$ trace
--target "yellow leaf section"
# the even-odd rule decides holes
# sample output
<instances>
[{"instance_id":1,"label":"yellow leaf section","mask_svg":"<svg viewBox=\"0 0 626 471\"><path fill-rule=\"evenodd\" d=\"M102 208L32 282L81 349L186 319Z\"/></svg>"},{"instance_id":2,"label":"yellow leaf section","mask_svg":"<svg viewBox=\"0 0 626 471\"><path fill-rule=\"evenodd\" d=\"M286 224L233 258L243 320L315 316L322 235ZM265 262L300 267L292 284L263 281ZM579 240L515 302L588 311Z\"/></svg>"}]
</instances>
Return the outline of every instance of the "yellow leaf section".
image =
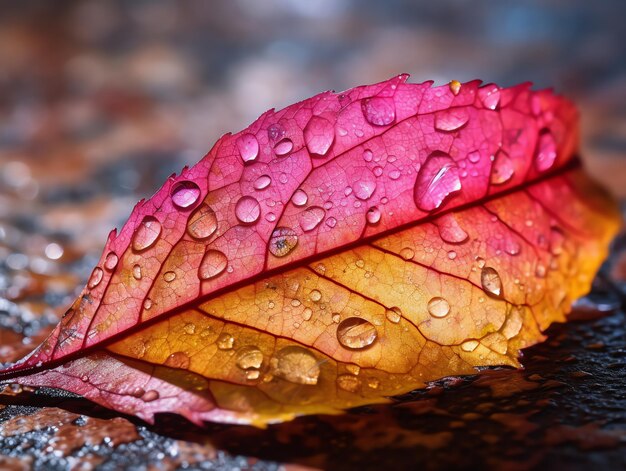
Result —
<instances>
[{"instance_id":1,"label":"yellow leaf section","mask_svg":"<svg viewBox=\"0 0 626 471\"><path fill-rule=\"evenodd\" d=\"M402 394L445 376L475 373L475 367L494 365L518 366L519 350L544 339L542 331L553 322L564 320L572 301L586 292L620 223L614 203L577 170L478 206L446 214L437 219L378 239L240 288L200 304L196 308L161 321L107 347L114 353L167 367L188 370L210 379L209 388L219 407L247 415L256 426L309 413L334 413L345 408L386 401L386 397Z\"/></svg>"}]
</instances>

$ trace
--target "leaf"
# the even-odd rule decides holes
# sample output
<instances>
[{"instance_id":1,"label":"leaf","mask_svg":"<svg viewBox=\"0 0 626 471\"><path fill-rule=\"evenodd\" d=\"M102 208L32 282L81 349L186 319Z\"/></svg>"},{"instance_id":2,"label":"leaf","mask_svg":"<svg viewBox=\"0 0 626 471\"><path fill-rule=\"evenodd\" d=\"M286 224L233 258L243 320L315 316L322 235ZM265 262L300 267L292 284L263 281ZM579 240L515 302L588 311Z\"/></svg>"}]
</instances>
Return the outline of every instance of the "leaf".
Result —
<instances>
[{"instance_id":1,"label":"leaf","mask_svg":"<svg viewBox=\"0 0 626 471\"><path fill-rule=\"evenodd\" d=\"M575 157L578 135L576 110L570 102L547 91L531 92L528 84L505 88L473 82L433 88L431 83L407 84L405 74L379 84L359 87L340 94L326 92L277 112L270 110L243 132L225 135L197 165L171 177L149 201L140 201L119 234L114 230L85 288L48 339L26 358L0 373L1 377L24 384L62 388L119 411L151 421L156 412L176 412L197 423L205 421L263 424L312 413L336 413L348 407L382 402L442 377L474 373L477 367L497 365L519 366L519 350L544 339L543 331L554 321L564 321L574 299L587 292L619 223L615 204L583 174Z\"/></svg>"}]
</instances>

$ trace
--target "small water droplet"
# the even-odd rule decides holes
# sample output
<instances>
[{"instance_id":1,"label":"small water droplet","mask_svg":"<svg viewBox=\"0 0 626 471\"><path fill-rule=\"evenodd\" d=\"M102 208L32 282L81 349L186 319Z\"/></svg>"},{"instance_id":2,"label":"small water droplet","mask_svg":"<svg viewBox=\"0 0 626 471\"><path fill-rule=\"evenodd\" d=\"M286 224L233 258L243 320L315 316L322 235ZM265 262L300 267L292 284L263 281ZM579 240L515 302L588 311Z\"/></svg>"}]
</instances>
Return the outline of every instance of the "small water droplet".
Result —
<instances>
[{"instance_id":1,"label":"small water droplet","mask_svg":"<svg viewBox=\"0 0 626 471\"><path fill-rule=\"evenodd\" d=\"M199 268L199 277L201 280L205 280L213 278L221 274L226 268L228 263L228 259L221 251L209 249L204 255Z\"/></svg>"},{"instance_id":2,"label":"small water droplet","mask_svg":"<svg viewBox=\"0 0 626 471\"><path fill-rule=\"evenodd\" d=\"M296 233L292 229L284 227L278 227L273 231L269 241L269 250L274 256L281 257L285 256L291 252L296 247L298 240Z\"/></svg>"},{"instance_id":3,"label":"small water droplet","mask_svg":"<svg viewBox=\"0 0 626 471\"><path fill-rule=\"evenodd\" d=\"M482 268L481 275L481 284L485 292L492 297L497 298L502 298L502 282L500 277L498 273L495 269L491 267L486 266Z\"/></svg>"},{"instance_id":4,"label":"small water droplet","mask_svg":"<svg viewBox=\"0 0 626 471\"><path fill-rule=\"evenodd\" d=\"M289 346L280 350L270 361L273 376L275 376L296 384L313 385L317 384L320 373L320 363L314 355L303 347L295 346Z\"/></svg>"},{"instance_id":5,"label":"small water droplet","mask_svg":"<svg viewBox=\"0 0 626 471\"><path fill-rule=\"evenodd\" d=\"M191 207L198 201L201 192L200 189L196 183L189 181L184 181L176 184L172 187L171 194L172 201L177 208L183 209Z\"/></svg>"},{"instance_id":6,"label":"small water droplet","mask_svg":"<svg viewBox=\"0 0 626 471\"><path fill-rule=\"evenodd\" d=\"M482 102L484 107L491 110L495 110L500 102L500 90L498 86L493 84L488 84L478 89L478 95Z\"/></svg>"},{"instance_id":7,"label":"small water droplet","mask_svg":"<svg viewBox=\"0 0 626 471\"><path fill-rule=\"evenodd\" d=\"M118 256L113 252L109 252L106 257L104 263L104 267L109 271L111 271L115 269L118 263Z\"/></svg>"},{"instance_id":8,"label":"small water droplet","mask_svg":"<svg viewBox=\"0 0 626 471\"><path fill-rule=\"evenodd\" d=\"M325 210L318 206L311 206L301 213L299 217L299 223L303 231L308 232L313 230L321 223L325 216Z\"/></svg>"},{"instance_id":9,"label":"small water droplet","mask_svg":"<svg viewBox=\"0 0 626 471\"><path fill-rule=\"evenodd\" d=\"M300 207L306 205L307 201L308 201L308 197L307 193L303 190L301 189L297 189L294 193L291 199L292 203L296 206Z\"/></svg>"},{"instance_id":10,"label":"small water droplet","mask_svg":"<svg viewBox=\"0 0 626 471\"><path fill-rule=\"evenodd\" d=\"M536 266L535 275L539 278L544 278L546 275L546 269L545 265L541 264L539 264Z\"/></svg>"},{"instance_id":11,"label":"small water droplet","mask_svg":"<svg viewBox=\"0 0 626 471\"><path fill-rule=\"evenodd\" d=\"M144 309L147 310L151 309L151 308L153 304L152 300L150 298L146 298L143 304Z\"/></svg>"},{"instance_id":12,"label":"small water droplet","mask_svg":"<svg viewBox=\"0 0 626 471\"><path fill-rule=\"evenodd\" d=\"M325 156L327 153L335 138L334 127L332 123L326 119L320 116L313 116L306 125L303 132L305 143L310 153L316 156Z\"/></svg>"},{"instance_id":13,"label":"small water droplet","mask_svg":"<svg viewBox=\"0 0 626 471\"><path fill-rule=\"evenodd\" d=\"M366 215L366 219L369 224L373 225L377 224L380 220L381 218L381 214L380 210L376 207L372 207L367 211Z\"/></svg>"},{"instance_id":14,"label":"small water droplet","mask_svg":"<svg viewBox=\"0 0 626 471\"><path fill-rule=\"evenodd\" d=\"M145 390L143 388L139 387L135 387L130 393L130 395L136 398L140 398L145 394Z\"/></svg>"},{"instance_id":15,"label":"small water droplet","mask_svg":"<svg viewBox=\"0 0 626 471\"><path fill-rule=\"evenodd\" d=\"M321 300L322 296L321 292L319 290L315 289L311 291L309 297L313 302L318 302Z\"/></svg>"},{"instance_id":16,"label":"small water droplet","mask_svg":"<svg viewBox=\"0 0 626 471\"><path fill-rule=\"evenodd\" d=\"M164 365L169 367L181 369L187 369L190 364L190 359L188 355L184 352L178 351L179 352L172 353L165 361Z\"/></svg>"},{"instance_id":17,"label":"small water droplet","mask_svg":"<svg viewBox=\"0 0 626 471\"><path fill-rule=\"evenodd\" d=\"M248 345L238 349L236 363L238 367L245 370L252 369L259 369L262 365L264 357L262 352L255 346Z\"/></svg>"},{"instance_id":18,"label":"small water droplet","mask_svg":"<svg viewBox=\"0 0 626 471\"><path fill-rule=\"evenodd\" d=\"M272 212L270 212L266 214L265 219L270 222L274 222L276 219L276 215Z\"/></svg>"},{"instance_id":19,"label":"small water droplet","mask_svg":"<svg viewBox=\"0 0 626 471\"><path fill-rule=\"evenodd\" d=\"M284 173L280 173L279 178L279 182L283 184L286 184L289 180L289 178L287 174L283 172Z\"/></svg>"},{"instance_id":20,"label":"small water droplet","mask_svg":"<svg viewBox=\"0 0 626 471\"><path fill-rule=\"evenodd\" d=\"M196 325L193 323L186 323L183 328L186 334L187 334L191 335L195 333L196 329Z\"/></svg>"},{"instance_id":21,"label":"small water droplet","mask_svg":"<svg viewBox=\"0 0 626 471\"><path fill-rule=\"evenodd\" d=\"M133 276L136 280L140 280L142 277L142 273L140 265L136 264L133 267L133 272L132 270Z\"/></svg>"},{"instance_id":22,"label":"small water droplet","mask_svg":"<svg viewBox=\"0 0 626 471\"><path fill-rule=\"evenodd\" d=\"M338 313L333 313L331 317L331 318L333 322L338 324L341 320L341 315Z\"/></svg>"},{"instance_id":23,"label":"small water droplet","mask_svg":"<svg viewBox=\"0 0 626 471\"><path fill-rule=\"evenodd\" d=\"M165 281L169 283L170 282L174 281L176 278L176 273L173 271L168 271L164 273L163 277Z\"/></svg>"},{"instance_id":24,"label":"small water droplet","mask_svg":"<svg viewBox=\"0 0 626 471\"><path fill-rule=\"evenodd\" d=\"M481 256L477 256L476 255L475 260L477 263L478 267L482 269L485 265L486 263L484 259L485 258L479 257Z\"/></svg>"},{"instance_id":25,"label":"small water droplet","mask_svg":"<svg viewBox=\"0 0 626 471\"><path fill-rule=\"evenodd\" d=\"M369 162L371 162L373 158L373 153L370 149L366 149L363 153L363 157L364 161Z\"/></svg>"},{"instance_id":26,"label":"small water droplet","mask_svg":"<svg viewBox=\"0 0 626 471\"><path fill-rule=\"evenodd\" d=\"M154 216L145 216L135 231L133 238L132 247L134 251L141 251L149 248L156 242L161 232L161 224Z\"/></svg>"},{"instance_id":27,"label":"small water droplet","mask_svg":"<svg viewBox=\"0 0 626 471\"><path fill-rule=\"evenodd\" d=\"M326 225L331 228L333 228L335 227L337 222L335 218L333 217L328 217L326 221Z\"/></svg>"},{"instance_id":28,"label":"small water droplet","mask_svg":"<svg viewBox=\"0 0 626 471\"><path fill-rule=\"evenodd\" d=\"M521 250L521 247L519 243L514 240L510 239L507 238L506 243L505 241L504 251L508 254L514 256L519 254Z\"/></svg>"},{"instance_id":29,"label":"small water droplet","mask_svg":"<svg viewBox=\"0 0 626 471\"><path fill-rule=\"evenodd\" d=\"M396 180L400 178L401 177L401 173L399 170L395 169L389 172L389 178L392 180Z\"/></svg>"},{"instance_id":30,"label":"small water droplet","mask_svg":"<svg viewBox=\"0 0 626 471\"><path fill-rule=\"evenodd\" d=\"M541 172L546 171L552 167L557 157L557 150L555 138L549 130L545 130L540 134L537 146L537 151L535 159L535 166L537 170Z\"/></svg>"},{"instance_id":31,"label":"small water droplet","mask_svg":"<svg viewBox=\"0 0 626 471\"><path fill-rule=\"evenodd\" d=\"M450 306L448 302L445 298L441 297L433 297L428 303L427 307L430 315L436 318L441 318L445 317L449 314L450 310Z\"/></svg>"},{"instance_id":32,"label":"small water droplet","mask_svg":"<svg viewBox=\"0 0 626 471\"><path fill-rule=\"evenodd\" d=\"M512 161L506 152L499 150L495 156L492 165L492 170L490 180L492 184L498 185L506 183L513 177L515 169Z\"/></svg>"},{"instance_id":33,"label":"small water droplet","mask_svg":"<svg viewBox=\"0 0 626 471\"><path fill-rule=\"evenodd\" d=\"M466 108L453 108L445 110L439 111L435 113L434 125L436 130L447 132L451 132L456 131L463 127L469 120L469 115Z\"/></svg>"},{"instance_id":34,"label":"small water droplet","mask_svg":"<svg viewBox=\"0 0 626 471\"><path fill-rule=\"evenodd\" d=\"M459 81L455 80L451 80L449 83L449 87L453 95L457 96L459 93L461 89L462 84Z\"/></svg>"},{"instance_id":35,"label":"small water droplet","mask_svg":"<svg viewBox=\"0 0 626 471\"><path fill-rule=\"evenodd\" d=\"M361 100L362 111L366 120L371 124L377 126L386 126L391 124L395 119L395 104L393 98L389 97L372 97Z\"/></svg>"},{"instance_id":36,"label":"small water droplet","mask_svg":"<svg viewBox=\"0 0 626 471\"><path fill-rule=\"evenodd\" d=\"M379 166L375 166L377 167L374 167L373 172L376 177L380 177L383 173L383 168Z\"/></svg>"},{"instance_id":37,"label":"small water droplet","mask_svg":"<svg viewBox=\"0 0 626 471\"><path fill-rule=\"evenodd\" d=\"M146 392L145 393L141 398L144 402L151 402L156 400L160 397L159 393L155 390L150 390Z\"/></svg>"},{"instance_id":38,"label":"small water droplet","mask_svg":"<svg viewBox=\"0 0 626 471\"><path fill-rule=\"evenodd\" d=\"M396 307L390 307L392 308L386 310L386 319L395 324L399 323L401 319L401 315L402 315L400 308Z\"/></svg>"},{"instance_id":39,"label":"small water droplet","mask_svg":"<svg viewBox=\"0 0 626 471\"><path fill-rule=\"evenodd\" d=\"M467 340L461 344L461 349L466 352L472 352L478 347L479 343L477 340Z\"/></svg>"},{"instance_id":40,"label":"small water droplet","mask_svg":"<svg viewBox=\"0 0 626 471\"><path fill-rule=\"evenodd\" d=\"M237 218L241 223L246 224L252 224L256 222L259 218L261 210L258 201L254 198L250 196L243 196L237 201L235 209L235 214Z\"/></svg>"},{"instance_id":41,"label":"small water droplet","mask_svg":"<svg viewBox=\"0 0 626 471\"><path fill-rule=\"evenodd\" d=\"M481 155L479 151L474 151L469 153L468 153L467 157L470 162L473 163L478 163L481 159Z\"/></svg>"},{"instance_id":42,"label":"small water droplet","mask_svg":"<svg viewBox=\"0 0 626 471\"><path fill-rule=\"evenodd\" d=\"M99 267L95 267L89 279L88 284L88 289L92 289L99 285L102 280L103 276L103 270Z\"/></svg>"},{"instance_id":43,"label":"small water droplet","mask_svg":"<svg viewBox=\"0 0 626 471\"><path fill-rule=\"evenodd\" d=\"M461 190L461 183L457 165L448 155L437 152L430 155L418 172L414 189L414 199L418 208L424 211L431 211L440 207L446 199L455 193Z\"/></svg>"},{"instance_id":44,"label":"small water droplet","mask_svg":"<svg viewBox=\"0 0 626 471\"><path fill-rule=\"evenodd\" d=\"M253 185L256 190L262 190L268 187L271 183L271 177L267 175L260 175L255 181Z\"/></svg>"},{"instance_id":45,"label":"small water droplet","mask_svg":"<svg viewBox=\"0 0 626 471\"><path fill-rule=\"evenodd\" d=\"M406 247L401 249L399 255L405 260L410 260L414 258L415 254L414 250L408 247Z\"/></svg>"},{"instance_id":46,"label":"small water droplet","mask_svg":"<svg viewBox=\"0 0 626 471\"><path fill-rule=\"evenodd\" d=\"M212 208L205 204L204 204L194 211L189 219L187 227L188 232L193 238L201 240L208 238L217 230L217 218L215 213Z\"/></svg>"},{"instance_id":47,"label":"small water droplet","mask_svg":"<svg viewBox=\"0 0 626 471\"><path fill-rule=\"evenodd\" d=\"M223 333L218 337L217 342L218 349L223 350L229 350L233 348L234 341L234 337L231 334L227 333Z\"/></svg>"},{"instance_id":48,"label":"small water droplet","mask_svg":"<svg viewBox=\"0 0 626 471\"><path fill-rule=\"evenodd\" d=\"M240 136L236 139L236 144L243 162L245 163L254 161L257 157L259 152L259 144L257 138L253 134L247 133Z\"/></svg>"},{"instance_id":49,"label":"small water droplet","mask_svg":"<svg viewBox=\"0 0 626 471\"><path fill-rule=\"evenodd\" d=\"M277 156L283 156L288 154L292 151L293 147L293 143L290 139L286 138L277 143L274 147L274 151Z\"/></svg>"},{"instance_id":50,"label":"small water droplet","mask_svg":"<svg viewBox=\"0 0 626 471\"><path fill-rule=\"evenodd\" d=\"M469 237L467 232L460 226L454 213L448 213L438 218L434 222L438 229L441 239L445 242L451 244L460 244L468 240Z\"/></svg>"},{"instance_id":51,"label":"small water droplet","mask_svg":"<svg viewBox=\"0 0 626 471\"><path fill-rule=\"evenodd\" d=\"M378 389L380 385L380 380L376 379L378 378L370 377L372 378L368 378L367 383L368 386L372 389Z\"/></svg>"},{"instance_id":52,"label":"small water droplet","mask_svg":"<svg viewBox=\"0 0 626 471\"><path fill-rule=\"evenodd\" d=\"M360 385L360 381L356 376L349 374L343 374L336 377L336 382L339 388L349 392L356 392Z\"/></svg>"},{"instance_id":53,"label":"small water droplet","mask_svg":"<svg viewBox=\"0 0 626 471\"><path fill-rule=\"evenodd\" d=\"M376 188L376 182L373 175L369 172L363 173L362 177L353 185L354 194L357 198L364 201L370 198L374 192Z\"/></svg>"},{"instance_id":54,"label":"small water droplet","mask_svg":"<svg viewBox=\"0 0 626 471\"><path fill-rule=\"evenodd\" d=\"M447 255L450 260L454 260L457 256L457 254L454 250L450 250Z\"/></svg>"},{"instance_id":55,"label":"small water droplet","mask_svg":"<svg viewBox=\"0 0 626 471\"><path fill-rule=\"evenodd\" d=\"M372 345L377 338L377 331L373 324L361 318L353 317L349 317L341 322L337 329L337 337L342 346L353 350L363 349Z\"/></svg>"},{"instance_id":56,"label":"small water droplet","mask_svg":"<svg viewBox=\"0 0 626 471\"><path fill-rule=\"evenodd\" d=\"M313 311L309 308L308 307L304 309L302 315L304 320L307 321L311 319Z\"/></svg>"}]
</instances>

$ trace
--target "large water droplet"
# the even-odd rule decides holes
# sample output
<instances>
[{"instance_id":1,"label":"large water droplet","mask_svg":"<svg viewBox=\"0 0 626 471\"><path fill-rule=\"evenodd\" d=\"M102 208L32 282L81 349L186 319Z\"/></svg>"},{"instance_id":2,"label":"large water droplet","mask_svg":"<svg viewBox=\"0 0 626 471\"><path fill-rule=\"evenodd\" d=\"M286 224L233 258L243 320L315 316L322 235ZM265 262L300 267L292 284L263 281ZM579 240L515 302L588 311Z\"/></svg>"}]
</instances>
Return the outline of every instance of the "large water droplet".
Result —
<instances>
[{"instance_id":1,"label":"large water droplet","mask_svg":"<svg viewBox=\"0 0 626 471\"><path fill-rule=\"evenodd\" d=\"M183 369L187 369L190 364L190 357L185 353L180 351L171 354L166 360L164 364L169 367Z\"/></svg>"},{"instance_id":2,"label":"large water droplet","mask_svg":"<svg viewBox=\"0 0 626 471\"><path fill-rule=\"evenodd\" d=\"M333 124L325 118L318 116L313 116L309 121L303 131L305 143L310 153L314 156L325 156L333 142L335 137Z\"/></svg>"},{"instance_id":3,"label":"large water droplet","mask_svg":"<svg viewBox=\"0 0 626 471\"><path fill-rule=\"evenodd\" d=\"M247 133L237 137L236 144L243 162L245 163L253 161L257 158L259 151L259 144L257 138L253 134Z\"/></svg>"},{"instance_id":4,"label":"large water droplet","mask_svg":"<svg viewBox=\"0 0 626 471\"><path fill-rule=\"evenodd\" d=\"M135 231L133 238L132 247L135 251L142 251L152 246L158 238L161 232L161 224L154 216L145 216Z\"/></svg>"},{"instance_id":5,"label":"large water droplet","mask_svg":"<svg viewBox=\"0 0 626 471\"><path fill-rule=\"evenodd\" d=\"M293 143L290 139L286 138L278 142L274 147L274 151L277 156L283 156L288 154L292 151L293 147Z\"/></svg>"},{"instance_id":6,"label":"large water droplet","mask_svg":"<svg viewBox=\"0 0 626 471\"><path fill-rule=\"evenodd\" d=\"M401 319L401 315L402 315L400 308L396 307L390 307L392 308L386 310L386 318L391 322L395 324L399 323Z\"/></svg>"},{"instance_id":7,"label":"large water droplet","mask_svg":"<svg viewBox=\"0 0 626 471\"><path fill-rule=\"evenodd\" d=\"M255 181L253 185L256 190L262 190L266 188L270 185L272 181L270 176L266 175L260 175Z\"/></svg>"},{"instance_id":8,"label":"large water droplet","mask_svg":"<svg viewBox=\"0 0 626 471\"><path fill-rule=\"evenodd\" d=\"M250 369L256 369L260 368L262 364L264 359L263 354L257 347L248 345L241 348L237 351L237 358L236 363L238 367L245 370Z\"/></svg>"},{"instance_id":9,"label":"large water droplet","mask_svg":"<svg viewBox=\"0 0 626 471\"><path fill-rule=\"evenodd\" d=\"M490 179L491 183L496 185L503 184L509 181L513 176L515 169L512 161L506 152L499 150L495 156L492 165L492 171Z\"/></svg>"},{"instance_id":10,"label":"large water droplet","mask_svg":"<svg viewBox=\"0 0 626 471\"><path fill-rule=\"evenodd\" d=\"M321 292L319 290L315 289L314 289L310 292L309 296L310 300L314 302L318 302L321 300L322 296Z\"/></svg>"},{"instance_id":11,"label":"large water droplet","mask_svg":"<svg viewBox=\"0 0 626 471\"><path fill-rule=\"evenodd\" d=\"M303 347L295 346L289 346L280 350L270 362L272 373L275 376L296 384L313 385L317 384L320 373L320 363L314 355Z\"/></svg>"},{"instance_id":12,"label":"large water droplet","mask_svg":"<svg viewBox=\"0 0 626 471\"><path fill-rule=\"evenodd\" d=\"M546 130L540 134L537 146L537 151L535 159L535 166L538 171L542 172L551 168L556 160L557 153L556 142L553 135L550 131Z\"/></svg>"},{"instance_id":13,"label":"large water droplet","mask_svg":"<svg viewBox=\"0 0 626 471\"><path fill-rule=\"evenodd\" d=\"M448 213L438 218L435 222L442 240L447 243L452 244L460 244L466 241L469 237L467 232L462 228L460 226L454 214L452 213Z\"/></svg>"},{"instance_id":14,"label":"large water droplet","mask_svg":"<svg viewBox=\"0 0 626 471\"><path fill-rule=\"evenodd\" d=\"M467 340L461 344L461 349L466 352L472 352L478 347L479 343L477 340Z\"/></svg>"},{"instance_id":15,"label":"large water droplet","mask_svg":"<svg viewBox=\"0 0 626 471\"><path fill-rule=\"evenodd\" d=\"M369 224L373 225L377 224L380 220L381 218L381 214L380 210L376 207L372 207L367 211L366 215L366 219Z\"/></svg>"},{"instance_id":16,"label":"large water droplet","mask_svg":"<svg viewBox=\"0 0 626 471\"><path fill-rule=\"evenodd\" d=\"M118 257L115 252L109 252L106 257L104 263L104 267L109 271L111 271L115 269L118 263Z\"/></svg>"},{"instance_id":17,"label":"large water droplet","mask_svg":"<svg viewBox=\"0 0 626 471\"><path fill-rule=\"evenodd\" d=\"M321 223L325 216L325 210L318 206L313 206L308 208L300 214L299 223L303 231L307 232L313 230Z\"/></svg>"},{"instance_id":18,"label":"large water droplet","mask_svg":"<svg viewBox=\"0 0 626 471\"><path fill-rule=\"evenodd\" d=\"M354 195L359 199L364 201L370 198L374 192L376 188L376 183L374 175L371 172L367 171L362 173L361 177L354 183L353 188Z\"/></svg>"},{"instance_id":19,"label":"large water droplet","mask_svg":"<svg viewBox=\"0 0 626 471\"><path fill-rule=\"evenodd\" d=\"M341 374L336 379L336 383L339 388L349 392L356 392L360 385L359 378L351 374Z\"/></svg>"},{"instance_id":20,"label":"large water droplet","mask_svg":"<svg viewBox=\"0 0 626 471\"><path fill-rule=\"evenodd\" d=\"M196 183L189 181L185 181L175 184L172 188L171 193L172 203L179 208L183 209L191 207L198 201L200 194L200 189Z\"/></svg>"},{"instance_id":21,"label":"large water droplet","mask_svg":"<svg viewBox=\"0 0 626 471\"><path fill-rule=\"evenodd\" d=\"M461 190L461 182L459 178L459 173L457 165L448 155L438 152L430 155L418 172L414 189L414 199L418 208L424 211L431 211L440 207L449 196Z\"/></svg>"},{"instance_id":22,"label":"large water droplet","mask_svg":"<svg viewBox=\"0 0 626 471\"><path fill-rule=\"evenodd\" d=\"M92 289L99 285L102 280L103 276L103 270L99 267L95 267L88 281L88 289Z\"/></svg>"},{"instance_id":23,"label":"large water droplet","mask_svg":"<svg viewBox=\"0 0 626 471\"><path fill-rule=\"evenodd\" d=\"M226 268L228 263L228 259L221 251L210 249L204 255L199 268L199 278L203 280L210 279L222 273Z\"/></svg>"},{"instance_id":24,"label":"large water droplet","mask_svg":"<svg viewBox=\"0 0 626 471\"><path fill-rule=\"evenodd\" d=\"M285 256L291 252L296 247L298 240L296 233L292 229L284 227L278 227L273 232L269 241L269 250L274 256L281 257Z\"/></svg>"},{"instance_id":25,"label":"large water droplet","mask_svg":"<svg viewBox=\"0 0 626 471\"><path fill-rule=\"evenodd\" d=\"M140 265L136 264L133 267L132 274L133 272L133 276L136 280L140 280L142 277L142 273Z\"/></svg>"},{"instance_id":26,"label":"large water droplet","mask_svg":"<svg viewBox=\"0 0 626 471\"><path fill-rule=\"evenodd\" d=\"M235 209L235 214L238 220L242 223L247 224L251 224L256 222L259 218L261 210L258 201L254 198L250 196L243 196L237 201Z\"/></svg>"},{"instance_id":27,"label":"large water droplet","mask_svg":"<svg viewBox=\"0 0 626 471\"><path fill-rule=\"evenodd\" d=\"M294 205L295 205L299 207L306 205L306 204L308 200L308 196L306 192L305 191L301 189L297 189L294 193L291 199Z\"/></svg>"},{"instance_id":28,"label":"large water droplet","mask_svg":"<svg viewBox=\"0 0 626 471\"><path fill-rule=\"evenodd\" d=\"M218 349L223 350L229 350L233 348L234 340L235 340L233 336L231 334L227 333L223 333L218 337L217 342Z\"/></svg>"},{"instance_id":29,"label":"large water droplet","mask_svg":"<svg viewBox=\"0 0 626 471\"><path fill-rule=\"evenodd\" d=\"M456 131L465 125L469 119L469 114L465 108L454 108L437 112L436 111L434 125L436 130L448 132Z\"/></svg>"},{"instance_id":30,"label":"large water droplet","mask_svg":"<svg viewBox=\"0 0 626 471\"><path fill-rule=\"evenodd\" d=\"M193 237L200 240L205 239L213 235L217 228L217 218L215 213L212 208L205 204L196 209L189 219L187 227L188 233Z\"/></svg>"},{"instance_id":31,"label":"large water droplet","mask_svg":"<svg viewBox=\"0 0 626 471\"><path fill-rule=\"evenodd\" d=\"M488 266L484 266L481 271L481 284L485 292L492 297L497 298L502 298L502 282L500 277L497 271L493 268Z\"/></svg>"},{"instance_id":32,"label":"large water droplet","mask_svg":"<svg viewBox=\"0 0 626 471\"><path fill-rule=\"evenodd\" d=\"M433 297L428 303L428 311L431 316L438 318L442 318L448 315L450 311L450 306L447 300L441 297Z\"/></svg>"},{"instance_id":33,"label":"large water droplet","mask_svg":"<svg viewBox=\"0 0 626 471\"><path fill-rule=\"evenodd\" d=\"M337 328L337 337L342 346L351 349L357 350L366 348L373 344L377 338L377 331L374 325L364 319L356 317L349 317L341 322Z\"/></svg>"},{"instance_id":34,"label":"large water droplet","mask_svg":"<svg viewBox=\"0 0 626 471\"><path fill-rule=\"evenodd\" d=\"M386 126L391 124L395 119L395 104L393 98L389 97L373 97L369 98L363 99L361 103L363 113L366 120L371 124L377 126Z\"/></svg>"},{"instance_id":35,"label":"large water droplet","mask_svg":"<svg viewBox=\"0 0 626 471\"><path fill-rule=\"evenodd\" d=\"M478 95L484 107L491 110L495 110L500 102L500 90L498 86L493 84L488 84L478 89Z\"/></svg>"}]
</instances>

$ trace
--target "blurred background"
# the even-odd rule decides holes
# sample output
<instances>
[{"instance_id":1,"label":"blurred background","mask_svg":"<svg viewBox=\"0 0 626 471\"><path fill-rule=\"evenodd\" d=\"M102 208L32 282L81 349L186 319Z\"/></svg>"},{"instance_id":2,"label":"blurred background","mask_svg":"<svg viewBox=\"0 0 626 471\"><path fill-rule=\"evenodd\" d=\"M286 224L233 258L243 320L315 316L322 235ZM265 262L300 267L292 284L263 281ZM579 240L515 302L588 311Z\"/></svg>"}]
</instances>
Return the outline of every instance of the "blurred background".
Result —
<instances>
[{"instance_id":1,"label":"blurred background","mask_svg":"<svg viewBox=\"0 0 626 471\"><path fill-rule=\"evenodd\" d=\"M87 277L98 257L110 228L123 224L137 199L151 195L170 174L201 158L221 134L242 129L268 108L280 108L327 89L339 90L409 72L415 82L433 79L437 84L477 78L507 86L530 80L538 87L553 87L578 102L583 116L582 155L590 171L614 192L626 197L626 28L622 27L626 11L624 0L526 0L365 1L347 0L113 1L20 1L0 5L0 303L0 312L16 311L22 323L11 330L35 331L43 323L56 321L57 311L42 317L50 307L66 305Z\"/></svg>"}]
</instances>

